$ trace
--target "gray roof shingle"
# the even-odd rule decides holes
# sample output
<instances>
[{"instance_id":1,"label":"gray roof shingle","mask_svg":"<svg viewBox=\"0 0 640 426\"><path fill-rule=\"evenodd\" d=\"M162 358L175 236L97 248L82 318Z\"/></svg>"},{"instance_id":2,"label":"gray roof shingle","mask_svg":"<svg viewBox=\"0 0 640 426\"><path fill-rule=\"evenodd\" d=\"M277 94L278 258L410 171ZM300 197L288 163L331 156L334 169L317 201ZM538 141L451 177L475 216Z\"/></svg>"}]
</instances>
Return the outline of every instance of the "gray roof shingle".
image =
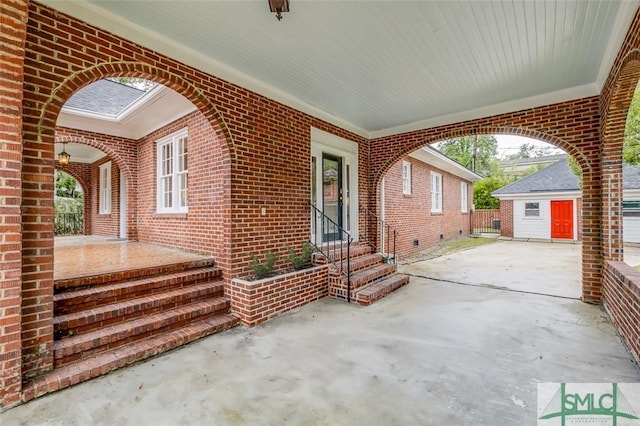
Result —
<instances>
[{"instance_id":1,"label":"gray roof shingle","mask_svg":"<svg viewBox=\"0 0 640 426\"><path fill-rule=\"evenodd\" d=\"M132 87L109 80L104 79L93 83L81 89L71 96L64 106L99 114L116 116L132 103L146 93L145 91Z\"/></svg>"},{"instance_id":2,"label":"gray roof shingle","mask_svg":"<svg viewBox=\"0 0 640 426\"><path fill-rule=\"evenodd\" d=\"M556 162L543 169L536 172L508 185L493 192L496 195L519 194L541 192L553 192L576 191L580 190L577 176L572 172L567 160L567 158ZM640 189L640 168L623 163L623 189Z\"/></svg>"}]
</instances>

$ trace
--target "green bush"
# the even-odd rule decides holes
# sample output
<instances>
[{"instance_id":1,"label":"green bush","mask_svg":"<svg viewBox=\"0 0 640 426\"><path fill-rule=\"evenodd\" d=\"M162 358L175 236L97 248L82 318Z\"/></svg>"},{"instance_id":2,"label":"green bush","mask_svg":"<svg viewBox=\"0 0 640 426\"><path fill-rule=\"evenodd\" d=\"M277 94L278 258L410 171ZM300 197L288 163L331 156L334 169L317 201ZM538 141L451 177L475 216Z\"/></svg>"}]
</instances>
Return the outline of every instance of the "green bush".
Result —
<instances>
[{"instance_id":1,"label":"green bush","mask_svg":"<svg viewBox=\"0 0 640 426\"><path fill-rule=\"evenodd\" d=\"M313 246L307 242L302 246L302 250L300 254L297 254L294 248L288 245L288 254L285 259L292 265L295 270L299 270L303 269L310 264L311 260L311 256L313 252Z\"/></svg>"},{"instance_id":2,"label":"green bush","mask_svg":"<svg viewBox=\"0 0 640 426\"><path fill-rule=\"evenodd\" d=\"M270 251L266 253L264 262L259 261L256 255L253 255L253 261L250 267L255 273L256 279L262 279L268 277L272 272L275 264L278 259L278 255Z\"/></svg>"}]
</instances>

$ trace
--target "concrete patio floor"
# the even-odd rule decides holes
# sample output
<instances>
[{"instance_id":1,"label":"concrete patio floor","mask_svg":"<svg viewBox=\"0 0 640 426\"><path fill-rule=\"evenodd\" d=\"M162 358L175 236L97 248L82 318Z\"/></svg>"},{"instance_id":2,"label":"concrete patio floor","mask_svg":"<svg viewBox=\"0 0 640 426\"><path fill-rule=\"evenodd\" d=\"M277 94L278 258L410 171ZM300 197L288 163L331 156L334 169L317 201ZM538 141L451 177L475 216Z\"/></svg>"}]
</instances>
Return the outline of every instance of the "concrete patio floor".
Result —
<instances>
[{"instance_id":1,"label":"concrete patio floor","mask_svg":"<svg viewBox=\"0 0 640 426\"><path fill-rule=\"evenodd\" d=\"M168 354L45 397L0 414L0 425L203 425L362 425L536 425L536 384L542 382L640 382L640 370L631 361L602 308L572 299L413 277L409 285L370 307L351 306L328 298L249 330L241 327L199 341ZM461 268L472 253L468 250L459 263L449 263L450 268ZM545 256L537 256L535 263L542 269ZM532 253L540 253L541 245L531 246Z\"/></svg>"}]
</instances>

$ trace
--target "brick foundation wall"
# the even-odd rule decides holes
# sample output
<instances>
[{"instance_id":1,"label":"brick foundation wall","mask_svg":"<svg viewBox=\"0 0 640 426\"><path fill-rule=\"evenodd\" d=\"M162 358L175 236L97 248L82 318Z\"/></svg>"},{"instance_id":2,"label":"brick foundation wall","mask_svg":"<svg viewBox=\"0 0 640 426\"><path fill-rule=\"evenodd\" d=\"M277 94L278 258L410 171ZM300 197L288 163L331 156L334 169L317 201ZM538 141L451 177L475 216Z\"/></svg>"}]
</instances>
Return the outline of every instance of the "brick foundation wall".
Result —
<instances>
[{"instance_id":1,"label":"brick foundation wall","mask_svg":"<svg viewBox=\"0 0 640 426\"><path fill-rule=\"evenodd\" d=\"M500 206L501 228L500 234L502 237L513 238L514 236L514 213L513 200L500 200Z\"/></svg>"},{"instance_id":2,"label":"brick foundation wall","mask_svg":"<svg viewBox=\"0 0 640 426\"><path fill-rule=\"evenodd\" d=\"M329 265L323 265L259 281L246 281L238 279L232 280L229 293L236 302L234 311L245 325L253 326L269 320L291 310L322 298L328 296L328 275Z\"/></svg>"},{"instance_id":3,"label":"brick foundation wall","mask_svg":"<svg viewBox=\"0 0 640 426\"><path fill-rule=\"evenodd\" d=\"M606 261L603 284L603 300L605 308L625 344L630 351L636 363L640 363L640 273L623 262Z\"/></svg>"},{"instance_id":4,"label":"brick foundation wall","mask_svg":"<svg viewBox=\"0 0 640 426\"><path fill-rule=\"evenodd\" d=\"M389 169L385 175L385 221L399 232L396 244L397 254L401 257L435 246L444 241L470 234L470 214L461 212L461 178L436 168L416 159L404 156L403 161L408 161L411 165L411 176L412 190L410 195L403 194L402 161L398 162ZM442 174L442 213L431 213L431 172ZM468 201L467 205L470 209L472 197L472 184L468 182ZM418 245L414 247L414 240L418 240Z\"/></svg>"}]
</instances>

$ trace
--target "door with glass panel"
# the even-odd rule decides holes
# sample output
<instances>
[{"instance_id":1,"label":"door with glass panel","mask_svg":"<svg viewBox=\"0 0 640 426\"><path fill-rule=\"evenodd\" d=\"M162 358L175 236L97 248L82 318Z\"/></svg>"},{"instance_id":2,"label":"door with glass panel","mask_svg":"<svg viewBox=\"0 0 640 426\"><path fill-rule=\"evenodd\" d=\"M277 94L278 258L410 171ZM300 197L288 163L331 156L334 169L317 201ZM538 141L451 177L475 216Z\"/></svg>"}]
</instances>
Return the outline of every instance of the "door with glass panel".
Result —
<instances>
[{"instance_id":1,"label":"door with glass panel","mask_svg":"<svg viewBox=\"0 0 640 426\"><path fill-rule=\"evenodd\" d=\"M343 204L344 197L343 178L343 169L342 158L325 153L322 154L322 209L325 219L323 224L322 237L324 242L340 240L342 238L341 231L344 225Z\"/></svg>"}]
</instances>

